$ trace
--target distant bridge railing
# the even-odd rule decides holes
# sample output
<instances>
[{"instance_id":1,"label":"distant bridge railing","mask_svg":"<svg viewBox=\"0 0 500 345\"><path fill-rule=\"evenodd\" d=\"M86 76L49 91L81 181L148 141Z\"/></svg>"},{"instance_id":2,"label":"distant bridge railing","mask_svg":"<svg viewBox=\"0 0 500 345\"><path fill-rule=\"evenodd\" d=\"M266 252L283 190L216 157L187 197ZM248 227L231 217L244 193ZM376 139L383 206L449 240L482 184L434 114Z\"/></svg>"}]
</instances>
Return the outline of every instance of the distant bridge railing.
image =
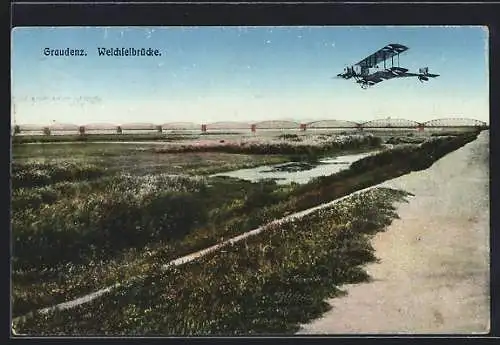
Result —
<instances>
[{"instance_id":1,"label":"distant bridge railing","mask_svg":"<svg viewBox=\"0 0 500 345\"><path fill-rule=\"evenodd\" d=\"M486 122L468 118L443 118L422 122L398 118L387 118L385 119L377 119L361 123L352 121L331 119L321 120L305 123L279 120L251 123L230 121L201 124L186 122L180 122L166 123L159 125L151 123L129 123L122 124L96 123L84 125L66 124L52 124L47 126L30 124L13 126L13 134L49 135L54 134L71 134L114 133L118 134L131 133L145 133L169 131L199 131L203 133L213 130L249 130L253 132L260 130L302 130L349 129L357 130L372 129L415 129L419 130L441 128L479 128L484 129L490 127Z\"/></svg>"}]
</instances>

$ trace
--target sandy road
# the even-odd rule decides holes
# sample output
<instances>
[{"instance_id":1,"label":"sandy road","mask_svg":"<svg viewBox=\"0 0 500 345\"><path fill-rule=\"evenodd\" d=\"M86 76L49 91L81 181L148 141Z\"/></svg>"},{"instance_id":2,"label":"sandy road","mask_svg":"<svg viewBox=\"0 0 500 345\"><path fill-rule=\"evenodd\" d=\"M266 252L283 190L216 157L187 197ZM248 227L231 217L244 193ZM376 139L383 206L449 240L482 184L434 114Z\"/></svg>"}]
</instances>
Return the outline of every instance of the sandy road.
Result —
<instances>
[{"instance_id":1,"label":"sandy road","mask_svg":"<svg viewBox=\"0 0 500 345\"><path fill-rule=\"evenodd\" d=\"M395 220L386 232L377 234L372 241L381 262L366 267L374 282L345 286L348 293L346 297L329 300L333 308L318 319L302 327L298 334L337 334L368 333L372 334L405 333L459 334L488 333L490 323L489 274L489 132L484 130L476 140L442 158L427 170L413 173L385 182L382 186L403 189L416 195L406 203L398 205L399 220Z\"/></svg>"}]
</instances>

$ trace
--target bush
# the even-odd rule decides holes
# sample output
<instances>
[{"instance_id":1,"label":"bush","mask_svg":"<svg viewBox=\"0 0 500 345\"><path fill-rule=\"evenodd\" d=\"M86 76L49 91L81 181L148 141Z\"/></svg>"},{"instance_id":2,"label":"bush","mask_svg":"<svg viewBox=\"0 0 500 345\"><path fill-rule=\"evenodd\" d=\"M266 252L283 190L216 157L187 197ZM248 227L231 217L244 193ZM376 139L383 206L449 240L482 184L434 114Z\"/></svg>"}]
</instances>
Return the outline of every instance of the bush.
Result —
<instances>
[{"instance_id":1,"label":"bush","mask_svg":"<svg viewBox=\"0 0 500 345\"><path fill-rule=\"evenodd\" d=\"M285 133L278 136L279 139L294 141L302 141L302 138L298 137L300 136L296 134Z\"/></svg>"},{"instance_id":2,"label":"bush","mask_svg":"<svg viewBox=\"0 0 500 345\"><path fill-rule=\"evenodd\" d=\"M91 164L69 162L47 163L14 163L12 165L11 181L13 189L25 187L38 187L62 181L68 181L91 180L104 176L105 173L104 169Z\"/></svg>"}]
</instances>

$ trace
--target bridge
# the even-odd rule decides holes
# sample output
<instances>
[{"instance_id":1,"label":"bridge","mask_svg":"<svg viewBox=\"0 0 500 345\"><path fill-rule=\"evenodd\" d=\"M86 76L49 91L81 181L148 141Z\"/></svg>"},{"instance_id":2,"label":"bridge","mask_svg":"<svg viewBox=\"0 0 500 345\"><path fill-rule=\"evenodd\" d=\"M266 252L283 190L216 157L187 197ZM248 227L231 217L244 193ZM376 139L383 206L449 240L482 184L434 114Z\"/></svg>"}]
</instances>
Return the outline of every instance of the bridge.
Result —
<instances>
[{"instance_id":1,"label":"bridge","mask_svg":"<svg viewBox=\"0 0 500 345\"><path fill-rule=\"evenodd\" d=\"M200 131L204 133L212 131L246 131L257 132L261 130L299 130L303 131L310 130L347 129L356 130L387 129L413 129L422 131L428 129L478 128L483 129L490 128L486 122L468 118L440 118L422 122L406 119L389 117L384 119L377 119L365 122L358 122L345 120L327 119L304 123L285 120L271 120L252 123L231 121L198 124L190 122L173 122L161 124L145 123L136 123L114 124L105 123L101 124L95 123L85 125L67 124L52 124L47 126L31 124L21 125L15 125L13 129L13 135L22 135L27 134L36 135L69 134L115 133L119 134L136 132L154 132L161 133L165 131Z\"/></svg>"},{"instance_id":2,"label":"bridge","mask_svg":"<svg viewBox=\"0 0 500 345\"><path fill-rule=\"evenodd\" d=\"M485 122L473 119L463 118L444 118L438 119L428 121L424 123L425 127L487 127L487 124Z\"/></svg>"},{"instance_id":3,"label":"bridge","mask_svg":"<svg viewBox=\"0 0 500 345\"><path fill-rule=\"evenodd\" d=\"M416 122L416 121L398 118L392 119L391 117L386 119L378 119L366 122L360 124L360 127L365 129L386 128L418 128L422 126L422 123ZM425 128L425 123L424 126Z\"/></svg>"},{"instance_id":4,"label":"bridge","mask_svg":"<svg viewBox=\"0 0 500 345\"><path fill-rule=\"evenodd\" d=\"M318 120L320 121L316 121L305 124L305 128L323 129L336 128L359 128L359 124L355 122L351 121L341 120Z\"/></svg>"}]
</instances>

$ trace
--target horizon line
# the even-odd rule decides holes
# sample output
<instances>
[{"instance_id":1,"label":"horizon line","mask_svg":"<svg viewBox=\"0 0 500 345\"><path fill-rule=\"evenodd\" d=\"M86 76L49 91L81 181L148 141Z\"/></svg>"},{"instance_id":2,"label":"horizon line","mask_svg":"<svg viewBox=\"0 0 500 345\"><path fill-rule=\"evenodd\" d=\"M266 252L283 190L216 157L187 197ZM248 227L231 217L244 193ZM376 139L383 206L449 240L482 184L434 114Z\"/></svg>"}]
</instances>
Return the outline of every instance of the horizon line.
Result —
<instances>
[{"instance_id":1,"label":"horizon line","mask_svg":"<svg viewBox=\"0 0 500 345\"><path fill-rule=\"evenodd\" d=\"M288 118L284 119L276 119L253 121L239 121L225 120L210 122L176 121L160 123L156 122L126 122L122 123L106 122L97 122L82 124L59 122L54 121L46 124L36 123L20 123L22 124L11 123L11 127L18 126L31 126L43 128L46 127L71 127L102 126L107 126L113 128L113 129L119 126L132 126L143 127L136 129L149 129L144 127L151 127L152 130L160 126L176 125L195 126L207 126L219 124L228 124L252 126L263 123L278 122L301 125L307 125L319 122L332 122L349 123L359 125L380 121L389 120L400 122L410 122L414 124L424 124L439 120L459 120L474 121L489 125L489 121L478 120L474 118L460 117L441 117L428 120L422 122L412 119L396 117L384 117L386 118L381 118L363 121L356 120L346 120L342 119L326 118L314 120L308 120L302 121Z\"/></svg>"}]
</instances>

